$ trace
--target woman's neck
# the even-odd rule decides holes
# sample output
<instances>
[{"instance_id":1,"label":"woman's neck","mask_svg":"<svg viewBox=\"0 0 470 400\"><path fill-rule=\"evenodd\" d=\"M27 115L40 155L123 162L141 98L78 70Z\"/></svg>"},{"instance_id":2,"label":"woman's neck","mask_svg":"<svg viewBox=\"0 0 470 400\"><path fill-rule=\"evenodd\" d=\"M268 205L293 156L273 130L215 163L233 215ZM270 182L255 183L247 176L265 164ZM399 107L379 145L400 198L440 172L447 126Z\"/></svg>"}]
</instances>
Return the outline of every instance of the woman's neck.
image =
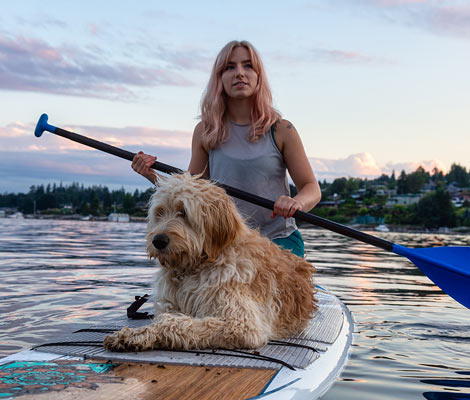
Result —
<instances>
[{"instance_id":1,"label":"woman's neck","mask_svg":"<svg viewBox=\"0 0 470 400\"><path fill-rule=\"evenodd\" d=\"M237 99L229 98L227 102L227 115L230 121L234 122L236 124L243 125L252 124L251 110L251 106L250 99Z\"/></svg>"}]
</instances>

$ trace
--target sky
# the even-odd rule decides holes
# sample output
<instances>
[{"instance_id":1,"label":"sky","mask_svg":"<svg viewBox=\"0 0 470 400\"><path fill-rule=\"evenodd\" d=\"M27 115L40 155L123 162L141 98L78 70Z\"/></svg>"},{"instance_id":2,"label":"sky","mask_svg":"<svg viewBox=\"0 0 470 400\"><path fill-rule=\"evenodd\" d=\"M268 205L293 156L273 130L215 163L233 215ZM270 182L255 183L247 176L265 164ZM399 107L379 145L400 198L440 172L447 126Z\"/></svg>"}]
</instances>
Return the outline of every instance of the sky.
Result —
<instances>
[{"instance_id":1,"label":"sky","mask_svg":"<svg viewBox=\"0 0 470 400\"><path fill-rule=\"evenodd\" d=\"M157 156L160 161L186 170L189 162L192 132L200 114L200 103L215 57L229 40L248 40L257 48L264 62L276 107L298 130L317 179L330 181L338 177L374 177L384 173L412 172L420 165L429 170L435 167L447 172L453 162L470 168L470 0L379 0L201 1L52 1L19 0L14 2L3 2L0 17L0 192L27 192L31 185L78 182L87 185L105 185L111 188L146 189L149 183L131 170L129 162L80 145L46 132L40 139L33 136L34 128L40 115L47 112L50 124L135 152L141 150Z\"/></svg>"}]
</instances>

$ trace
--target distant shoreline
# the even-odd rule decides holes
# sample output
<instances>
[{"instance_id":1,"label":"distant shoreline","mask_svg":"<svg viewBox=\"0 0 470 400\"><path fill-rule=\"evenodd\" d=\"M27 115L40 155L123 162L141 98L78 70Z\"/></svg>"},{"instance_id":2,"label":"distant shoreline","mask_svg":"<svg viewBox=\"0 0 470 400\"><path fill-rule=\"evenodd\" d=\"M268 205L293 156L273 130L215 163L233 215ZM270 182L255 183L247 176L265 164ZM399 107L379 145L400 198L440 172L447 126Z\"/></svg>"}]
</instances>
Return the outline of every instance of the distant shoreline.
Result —
<instances>
[{"instance_id":1,"label":"distant shoreline","mask_svg":"<svg viewBox=\"0 0 470 400\"><path fill-rule=\"evenodd\" d=\"M44 220L62 220L85 221L113 222L108 220L108 216L85 216L77 214L66 215L46 214L40 214L34 215L30 214L26 214L23 218L18 219L29 219ZM129 216L130 222L146 222L146 217ZM0 219L11 219L13 220L17 218L12 218L8 216Z\"/></svg>"},{"instance_id":2,"label":"distant shoreline","mask_svg":"<svg viewBox=\"0 0 470 400\"><path fill-rule=\"evenodd\" d=\"M375 232L375 234L390 233L400 233L423 234L447 234L470 235L470 227L463 227L451 228L443 227L436 229L427 229L423 227L418 226L406 225L393 225L385 224L389 231L385 232L376 230L376 227L383 224L372 225L370 224L363 225L359 224L341 224L361 231ZM297 221L298 227L302 229L308 229L309 227L317 229L324 229L307 223Z\"/></svg>"},{"instance_id":3,"label":"distant shoreline","mask_svg":"<svg viewBox=\"0 0 470 400\"><path fill-rule=\"evenodd\" d=\"M436 229L427 229L423 227L407 225L386 225L389 230L388 232L383 232L375 230L378 225L367 224L365 225L355 224L343 224L345 225L361 231L365 231L374 232L378 234L385 233L405 233L428 234L461 234L466 235L470 234L470 228L466 227L449 228L443 227ZM44 214L37 215L27 214L23 219L52 220L62 220L85 221L110 222L117 223L125 223L123 222L119 222L109 221L107 216L85 216L77 214L66 215ZM298 227L302 229L324 229L301 221L297 221ZM129 222L134 222L145 223L147 217L129 216ZM0 219L10 219L14 220L15 219L6 217Z\"/></svg>"}]
</instances>

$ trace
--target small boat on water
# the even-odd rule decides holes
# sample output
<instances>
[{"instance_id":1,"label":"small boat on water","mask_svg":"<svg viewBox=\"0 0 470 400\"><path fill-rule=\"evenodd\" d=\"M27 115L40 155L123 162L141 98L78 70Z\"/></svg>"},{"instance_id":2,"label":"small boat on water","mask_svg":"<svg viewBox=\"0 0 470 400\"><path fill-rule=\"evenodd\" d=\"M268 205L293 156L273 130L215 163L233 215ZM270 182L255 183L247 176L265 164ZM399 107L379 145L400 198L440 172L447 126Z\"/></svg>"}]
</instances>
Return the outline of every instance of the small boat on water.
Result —
<instances>
[{"instance_id":1,"label":"small boat on water","mask_svg":"<svg viewBox=\"0 0 470 400\"><path fill-rule=\"evenodd\" d=\"M129 214L123 213L110 213L108 216L108 221L113 222L129 222L130 220Z\"/></svg>"},{"instance_id":2,"label":"small boat on water","mask_svg":"<svg viewBox=\"0 0 470 400\"><path fill-rule=\"evenodd\" d=\"M118 353L106 351L103 347L103 338L110 333L125 326L137 327L150 323L149 319L131 320L125 318L113 320L113 324L92 324L87 328L72 332L33 348L9 356L0 360L0 398L30 398L31 394L36 399L97 399L110 398L114 400L134 398L183 399L256 399L273 400L290 399L307 400L318 399L331 387L341 373L348 359L351 346L354 323L349 310L336 296L320 288L317 293L319 308L307 327L301 334L281 341L273 341L256 350L231 350L227 349L180 351L157 350L141 352Z\"/></svg>"},{"instance_id":3,"label":"small boat on water","mask_svg":"<svg viewBox=\"0 0 470 400\"><path fill-rule=\"evenodd\" d=\"M388 227L385 224L381 224L375 227L376 232L377 231L380 232L388 232L390 231Z\"/></svg>"},{"instance_id":4,"label":"small boat on water","mask_svg":"<svg viewBox=\"0 0 470 400\"><path fill-rule=\"evenodd\" d=\"M14 219L24 219L24 216L22 212L16 212L7 216L9 217L7 218Z\"/></svg>"}]
</instances>

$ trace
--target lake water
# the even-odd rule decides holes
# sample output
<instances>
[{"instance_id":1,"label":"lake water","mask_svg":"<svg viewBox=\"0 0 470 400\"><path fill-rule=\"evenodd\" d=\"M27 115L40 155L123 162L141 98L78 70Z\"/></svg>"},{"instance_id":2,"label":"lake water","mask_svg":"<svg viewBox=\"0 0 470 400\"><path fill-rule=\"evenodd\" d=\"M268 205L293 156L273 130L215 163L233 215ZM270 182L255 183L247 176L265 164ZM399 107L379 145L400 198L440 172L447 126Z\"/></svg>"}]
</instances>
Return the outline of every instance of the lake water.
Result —
<instances>
[{"instance_id":1,"label":"lake water","mask_svg":"<svg viewBox=\"0 0 470 400\"><path fill-rule=\"evenodd\" d=\"M356 323L351 358L341 378L323 398L329 400L359 400L432 399L447 400L470 399L470 311L457 303L434 286L415 266L405 259L357 241L319 229L303 229L308 260L317 267L317 282L339 296L352 311ZM144 243L145 225L141 223L116 223L83 221L22 220L0 219L0 357L46 341L93 321L106 321L125 314L125 310L135 296L151 292L152 265L146 256ZM381 233L377 235L390 241L411 247L456 245L470 247L470 236L426 234Z\"/></svg>"}]
</instances>

